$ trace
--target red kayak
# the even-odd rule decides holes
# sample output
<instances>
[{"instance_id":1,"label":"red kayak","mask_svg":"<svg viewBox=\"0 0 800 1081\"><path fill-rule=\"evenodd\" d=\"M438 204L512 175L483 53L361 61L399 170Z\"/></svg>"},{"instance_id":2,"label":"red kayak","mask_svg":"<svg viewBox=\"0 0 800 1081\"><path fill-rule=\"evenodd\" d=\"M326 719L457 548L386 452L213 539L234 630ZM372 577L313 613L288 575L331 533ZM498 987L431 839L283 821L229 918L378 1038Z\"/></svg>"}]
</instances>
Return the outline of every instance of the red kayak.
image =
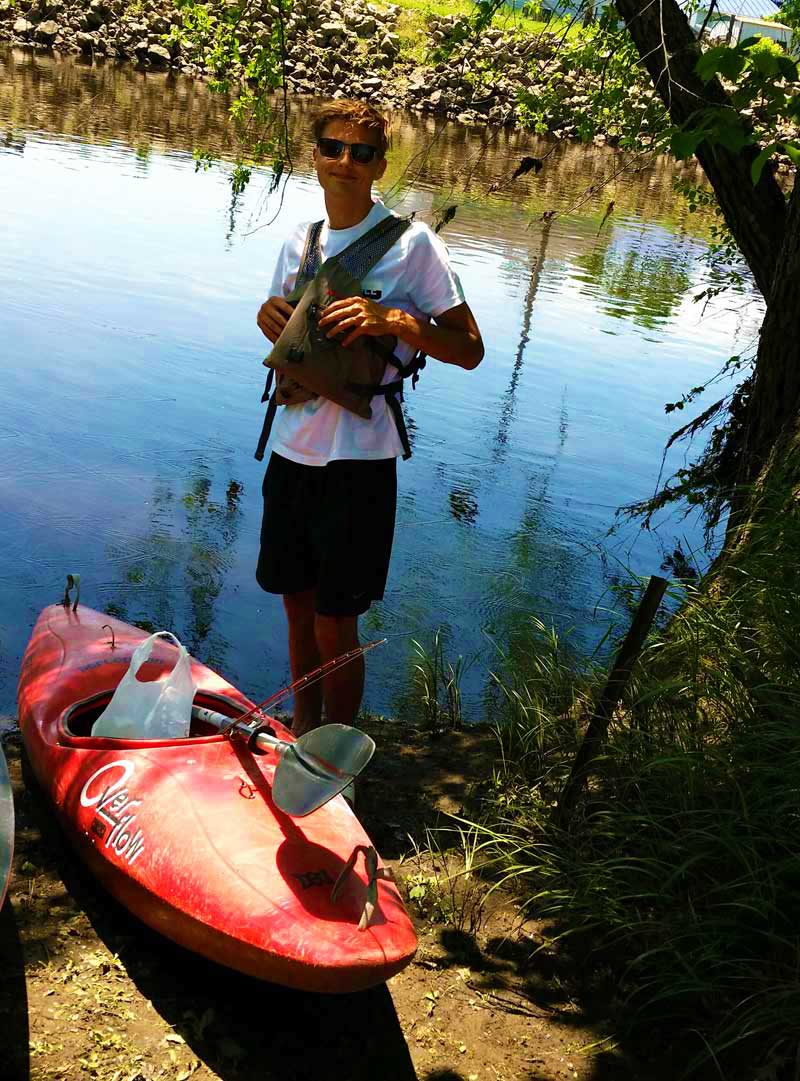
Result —
<instances>
[{"instance_id":1,"label":"red kayak","mask_svg":"<svg viewBox=\"0 0 800 1081\"><path fill-rule=\"evenodd\" d=\"M341 794L304 818L292 818L277 808L270 792L278 758L273 752L259 755L194 719L188 739L136 740L90 736L91 729L127 669L134 649L147 636L136 628L90 609L53 605L40 614L23 659L19 687L19 722L35 776L52 801L63 829L83 861L109 892L139 919L182 946L243 973L294 988L318 992L351 992L382 983L409 963L416 949L416 936L395 885L363 857L372 844ZM195 704L236 719L254 705L220 676L192 659ZM176 648L161 640L149 661L148 679L159 677L175 665ZM277 738L292 743L292 733L270 717ZM377 887L377 902L363 930L365 905Z\"/></svg>"}]
</instances>

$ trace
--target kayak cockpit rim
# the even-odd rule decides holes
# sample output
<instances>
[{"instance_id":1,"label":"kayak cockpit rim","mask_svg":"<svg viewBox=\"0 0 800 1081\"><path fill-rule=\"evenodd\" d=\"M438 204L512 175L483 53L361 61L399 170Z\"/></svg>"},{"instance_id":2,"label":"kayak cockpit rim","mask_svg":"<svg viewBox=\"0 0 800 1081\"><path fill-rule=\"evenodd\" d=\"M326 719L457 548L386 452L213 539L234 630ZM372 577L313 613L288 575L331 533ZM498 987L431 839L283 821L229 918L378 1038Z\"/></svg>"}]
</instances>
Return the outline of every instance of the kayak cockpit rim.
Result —
<instances>
[{"instance_id":1,"label":"kayak cockpit rim","mask_svg":"<svg viewBox=\"0 0 800 1081\"><path fill-rule=\"evenodd\" d=\"M98 692L73 704L61 713L57 722L57 737L59 745L98 749L116 747L156 748L218 743L227 739L225 734L209 729L208 734L194 734L194 729L207 727L193 718L190 733L188 737L158 740L146 739L122 739L104 736L91 736L91 727L109 703L113 694L114 688ZM248 712L248 707L225 696L199 689L192 704L222 713L234 720Z\"/></svg>"}]
</instances>

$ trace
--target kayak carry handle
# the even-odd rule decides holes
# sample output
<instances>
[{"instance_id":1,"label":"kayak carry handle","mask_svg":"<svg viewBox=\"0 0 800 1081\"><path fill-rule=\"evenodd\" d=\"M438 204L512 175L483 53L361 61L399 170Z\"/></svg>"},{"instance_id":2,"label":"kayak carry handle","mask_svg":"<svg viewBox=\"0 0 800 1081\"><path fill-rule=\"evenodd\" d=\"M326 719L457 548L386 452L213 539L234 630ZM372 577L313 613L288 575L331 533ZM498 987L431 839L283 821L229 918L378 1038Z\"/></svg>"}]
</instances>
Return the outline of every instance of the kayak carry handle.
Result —
<instances>
[{"instance_id":1,"label":"kayak carry handle","mask_svg":"<svg viewBox=\"0 0 800 1081\"><path fill-rule=\"evenodd\" d=\"M62 604L66 609L70 609L70 593L73 588L76 590L74 602L72 605L72 611L77 612L78 605L80 597L80 574L67 574L66 579L66 586Z\"/></svg>"}]
</instances>

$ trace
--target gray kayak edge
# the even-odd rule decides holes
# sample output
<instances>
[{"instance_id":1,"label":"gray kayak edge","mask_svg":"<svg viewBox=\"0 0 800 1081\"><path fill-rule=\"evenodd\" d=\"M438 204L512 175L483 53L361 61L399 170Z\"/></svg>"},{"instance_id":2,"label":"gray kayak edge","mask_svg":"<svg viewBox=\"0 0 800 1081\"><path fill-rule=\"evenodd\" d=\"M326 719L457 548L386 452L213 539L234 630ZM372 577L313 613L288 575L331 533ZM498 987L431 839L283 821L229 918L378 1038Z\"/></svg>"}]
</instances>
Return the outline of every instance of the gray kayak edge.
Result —
<instances>
[{"instance_id":1,"label":"gray kayak edge","mask_svg":"<svg viewBox=\"0 0 800 1081\"><path fill-rule=\"evenodd\" d=\"M14 844L14 808L11 782L1 740L0 743L0 909L2 909L6 895L10 878Z\"/></svg>"}]
</instances>

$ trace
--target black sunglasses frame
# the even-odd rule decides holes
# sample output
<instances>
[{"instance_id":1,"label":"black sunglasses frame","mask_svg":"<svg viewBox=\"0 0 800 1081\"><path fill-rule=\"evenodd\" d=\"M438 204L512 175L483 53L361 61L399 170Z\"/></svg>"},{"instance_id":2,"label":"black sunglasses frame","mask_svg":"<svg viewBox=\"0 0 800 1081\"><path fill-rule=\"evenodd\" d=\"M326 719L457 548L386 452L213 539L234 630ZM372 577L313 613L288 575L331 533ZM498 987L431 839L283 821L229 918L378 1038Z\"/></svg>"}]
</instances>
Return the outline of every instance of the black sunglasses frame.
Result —
<instances>
[{"instance_id":1,"label":"black sunglasses frame","mask_svg":"<svg viewBox=\"0 0 800 1081\"><path fill-rule=\"evenodd\" d=\"M316 144L322 156L330 160L338 160L342 158L345 150L349 150L351 160L358 165L368 165L381 156L381 150L371 144L359 143L348 143L342 140L326 137L320 137ZM325 143L330 151L338 151L334 153L326 152Z\"/></svg>"}]
</instances>

